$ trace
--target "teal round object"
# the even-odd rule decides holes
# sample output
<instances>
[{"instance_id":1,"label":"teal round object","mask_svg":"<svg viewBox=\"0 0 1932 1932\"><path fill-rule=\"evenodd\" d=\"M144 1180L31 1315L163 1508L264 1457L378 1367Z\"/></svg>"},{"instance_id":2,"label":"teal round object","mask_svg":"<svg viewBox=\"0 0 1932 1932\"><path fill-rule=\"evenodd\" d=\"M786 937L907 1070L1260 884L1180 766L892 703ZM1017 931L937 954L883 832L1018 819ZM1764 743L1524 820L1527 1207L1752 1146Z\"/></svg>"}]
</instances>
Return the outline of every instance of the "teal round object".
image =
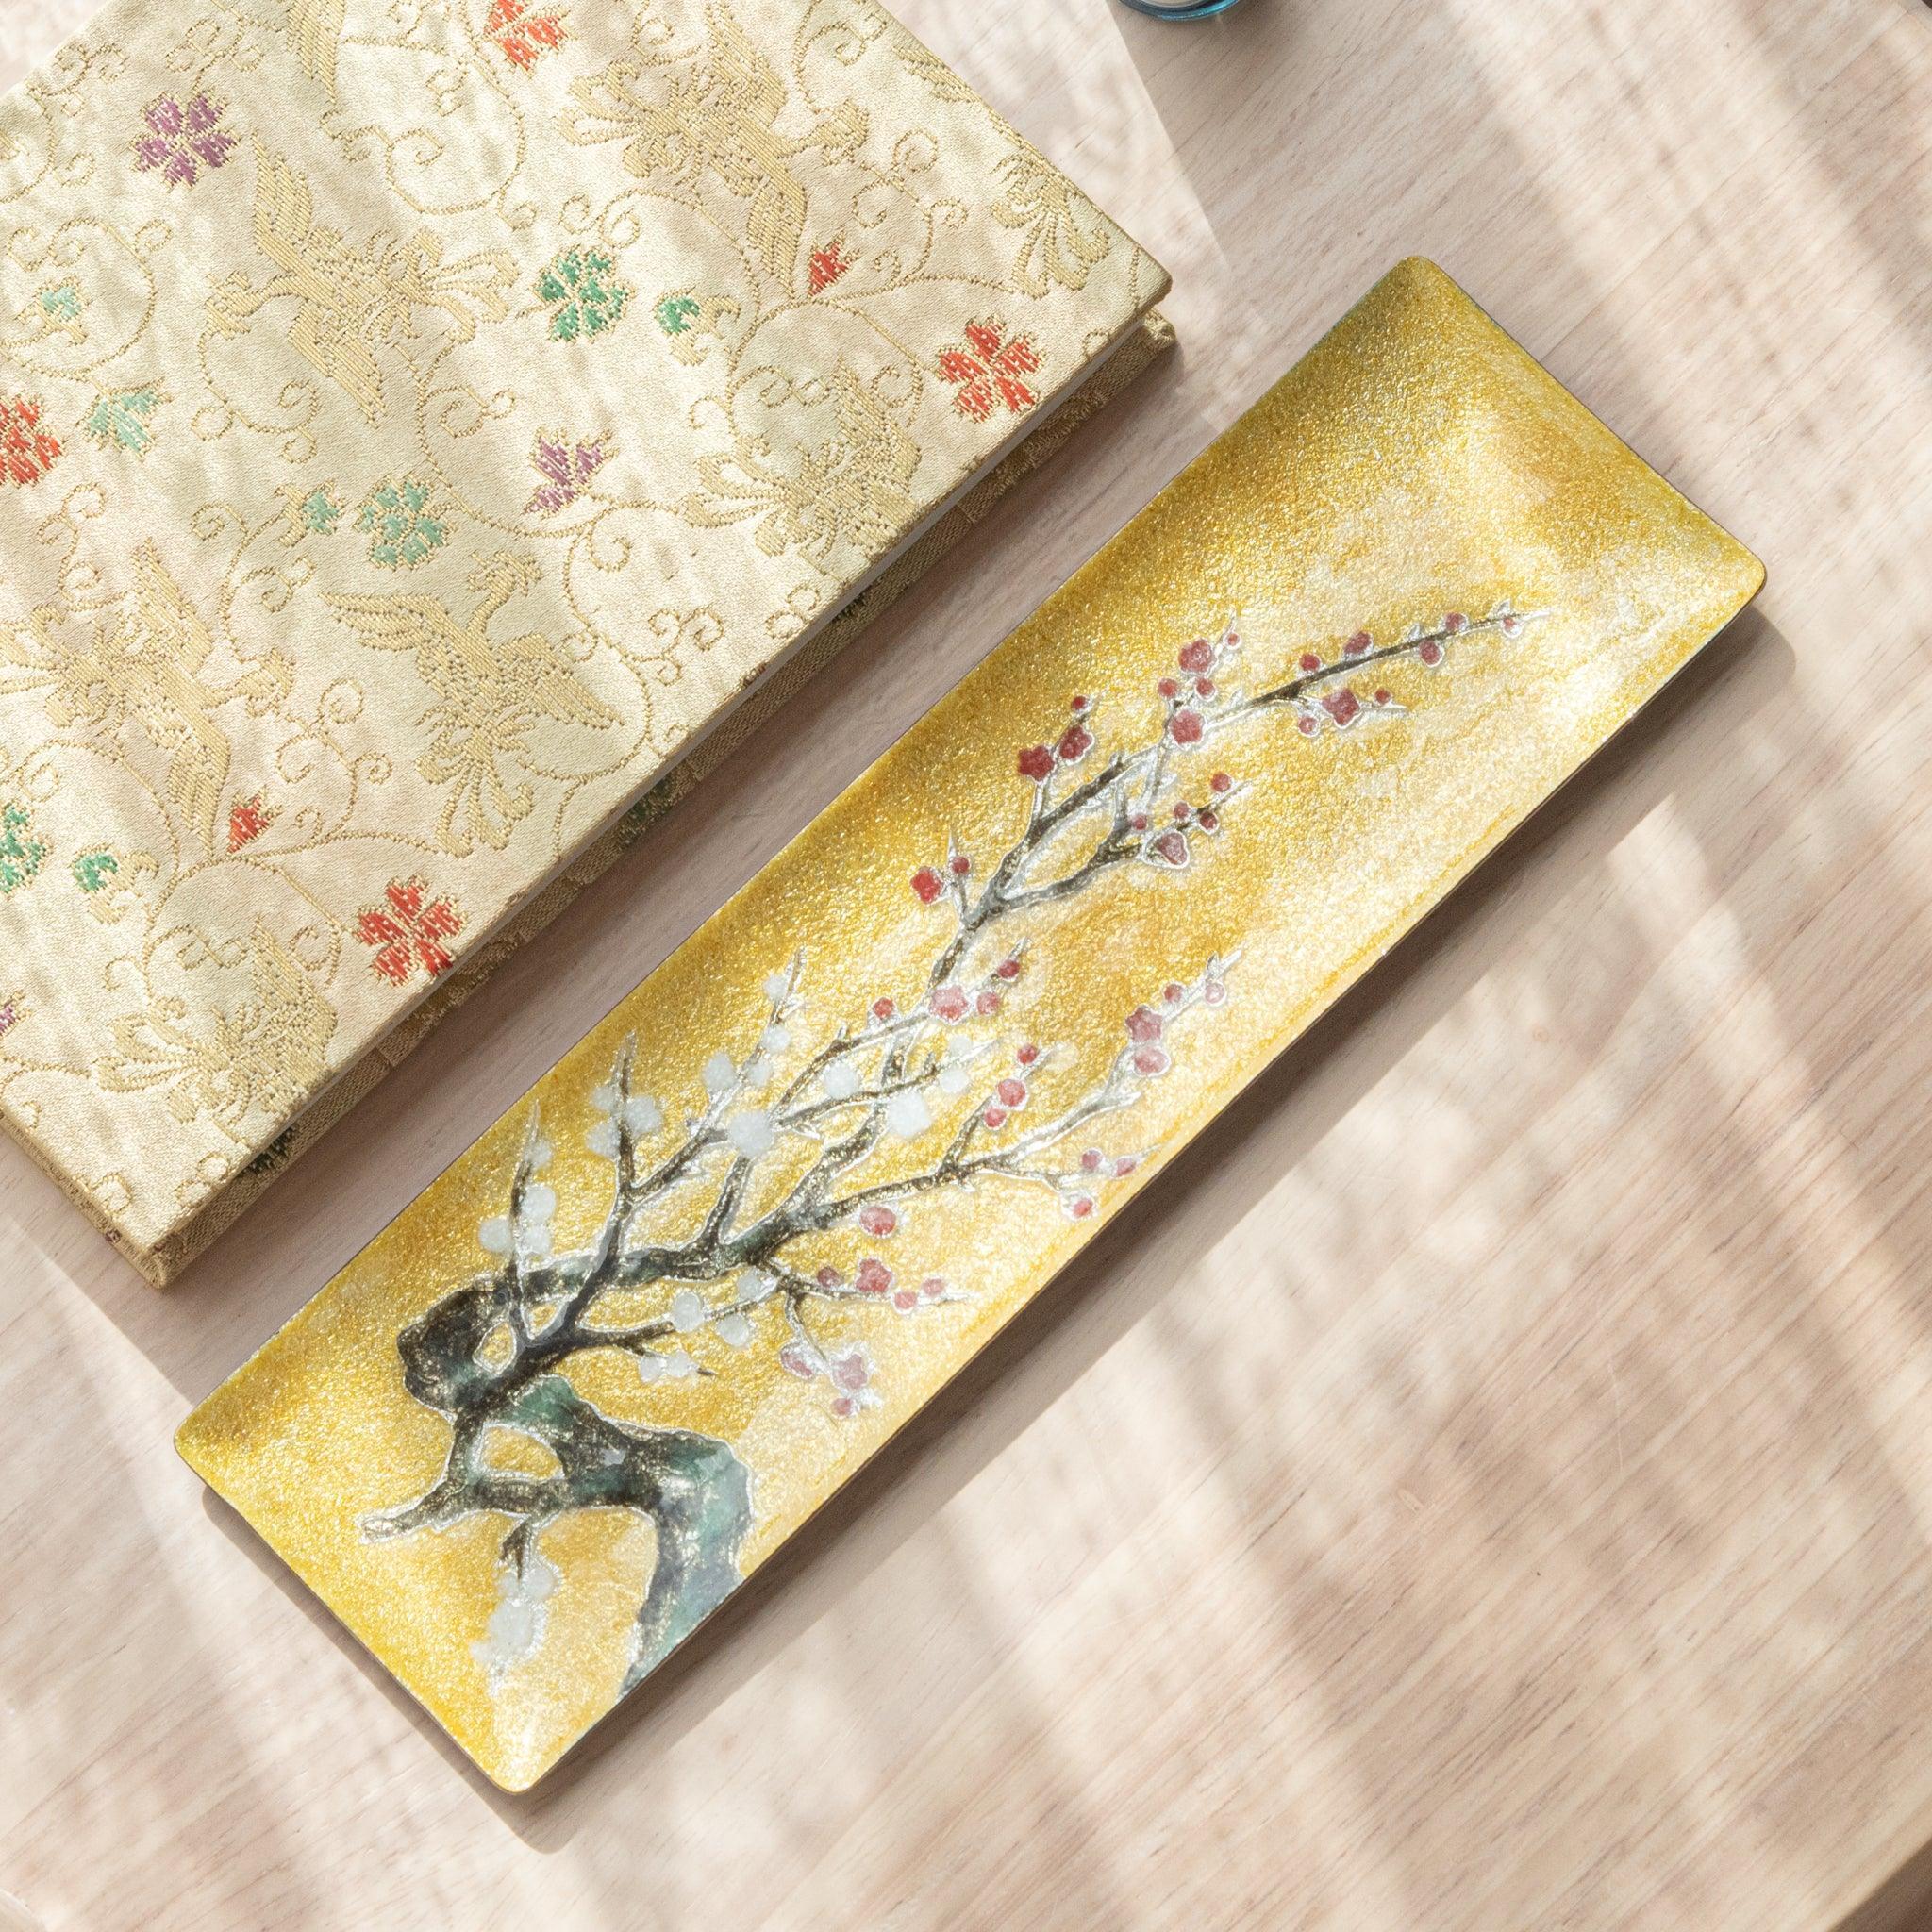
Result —
<instances>
[{"instance_id":1,"label":"teal round object","mask_svg":"<svg viewBox=\"0 0 1932 1932\"><path fill-rule=\"evenodd\" d=\"M1176 0L1176 4L1163 4L1163 0L1122 0L1122 4L1146 16L1166 21L1196 21L1223 13L1238 4L1238 0Z\"/></svg>"}]
</instances>

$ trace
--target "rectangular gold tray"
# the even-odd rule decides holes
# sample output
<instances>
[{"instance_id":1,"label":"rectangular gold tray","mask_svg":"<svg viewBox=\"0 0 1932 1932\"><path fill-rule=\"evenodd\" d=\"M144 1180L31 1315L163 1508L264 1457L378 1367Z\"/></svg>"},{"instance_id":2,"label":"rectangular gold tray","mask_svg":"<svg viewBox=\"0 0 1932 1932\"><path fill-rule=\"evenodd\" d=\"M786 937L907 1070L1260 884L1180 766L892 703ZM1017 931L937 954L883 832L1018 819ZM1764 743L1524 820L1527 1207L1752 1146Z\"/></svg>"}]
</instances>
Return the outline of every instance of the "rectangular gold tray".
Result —
<instances>
[{"instance_id":1,"label":"rectangular gold tray","mask_svg":"<svg viewBox=\"0 0 1932 1932\"><path fill-rule=\"evenodd\" d=\"M531 1785L1029 1300L1111 1214L1661 687L1759 589L1759 563L1636 458L1427 262L1397 267L1292 371L496 1123L181 1428L178 1445L496 1781Z\"/></svg>"}]
</instances>

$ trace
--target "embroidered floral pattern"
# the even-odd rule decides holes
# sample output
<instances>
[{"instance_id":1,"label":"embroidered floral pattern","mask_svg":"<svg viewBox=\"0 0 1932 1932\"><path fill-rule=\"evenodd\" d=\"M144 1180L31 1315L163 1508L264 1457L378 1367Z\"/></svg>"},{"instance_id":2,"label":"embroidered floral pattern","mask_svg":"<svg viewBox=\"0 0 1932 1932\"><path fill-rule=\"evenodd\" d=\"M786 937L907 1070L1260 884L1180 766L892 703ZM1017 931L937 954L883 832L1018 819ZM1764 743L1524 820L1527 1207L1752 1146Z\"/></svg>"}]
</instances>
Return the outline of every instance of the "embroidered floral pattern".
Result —
<instances>
[{"instance_id":1,"label":"embroidered floral pattern","mask_svg":"<svg viewBox=\"0 0 1932 1932\"><path fill-rule=\"evenodd\" d=\"M529 0L492 0L484 31L508 60L527 74L542 57L562 47L568 34L563 16L556 12L532 10Z\"/></svg>"},{"instance_id":2,"label":"embroidered floral pattern","mask_svg":"<svg viewBox=\"0 0 1932 1932\"><path fill-rule=\"evenodd\" d=\"M682 294L671 294L660 298L654 309L654 316L663 333L668 336L678 336L687 333L701 312L701 305L695 297Z\"/></svg>"},{"instance_id":3,"label":"embroidered floral pattern","mask_svg":"<svg viewBox=\"0 0 1932 1932\"><path fill-rule=\"evenodd\" d=\"M574 503L613 453L607 436L574 441L559 435L540 435L530 460L544 481L526 504L526 514L554 516Z\"/></svg>"},{"instance_id":4,"label":"embroidered floral pattern","mask_svg":"<svg viewBox=\"0 0 1932 1932\"><path fill-rule=\"evenodd\" d=\"M264 806L261 794L258 792L235 802L230 810L227 828L227 850L231 855L239 852L262 835L278 815L277 810Z\"/></svg>"},{"instance_id":5,"label":"embroidered floral pattern","mask_svg":"<svg viewBox=\"0 0 1932 1932\"><path fill-rule=\"evenodd\" d=\"M82 420L82 430L98 444L140 456L153 448L156 439L151 420L168 399L165 391L154 384L102 394Z\"/></svg>"},{"instance_id":6,"label":"embroidered floral pattern","mask_svg":"<svg viewBox=\"0 0 1932 1932\"><path fill-rule=\"evenodd\" d=\"M449 525L436 508L434 485L411 477L405 477L381 484L359 507L355 526L371 538L369 552L371 561L383 569L409 570L425 562L449 541Z\"/></svg>"},{"instance_id":7,"label":"embroidered floral pattern","mask_svg":"<svg viewBox=\"0 0 1932 1932\"><path fill-rule=\"evenodd\" d=\"M808 289L813 295L823 292L850 270L852 264L842 252L842 240L836 240L813 252L808 262Z\"/></svg>"},{"instance_id":8,"label":"embroidered floral pattern","mask_svg":"<svg viewBox=\"0 0 1932 1932\"><path fill-rule=\"evenodd\" d=\"M173 94L161 96L148 106L143 115L146 130L133 144L137 166L143 172L158 172L169 185L194 186L204 169L214 170L225 167L235 152L237 141L221 127L226 107L200 92L184 102Z\"/></svg>"},{"instance_id":9,"label":"embroidered floral pattern","mask_svg":"<svg viewBox=\"0 0 1932 1932\"><path fill-rule=\"evenodd\" d=\"M26 487L41 481L62 453L63 446L57 437L42 426L43 407L39 399L18 395L0 403L0 484Z\"/></svg>"},{"instance_id":10,"label":"embroidered floral pattern","mask_svg":"<svg viewBox=\"0 0 1932 1932\"><path fill-rule=\"evenodd\" d=\"M72 864L73 876L83 891L92 894L105 887L120 871L119 861L110 850L97 849L76 856Z\"/></svg>"},{"instance_id":11,"label":"embroidered floral pattern","mask_svg":"<svg viewBox=\"0 0 1932 1932\"><path fill-rule=\"evenodd\" d=\"M406 880L391 881L381 905L364 908L358 915L354 932L358 941L374 949L371 967L382 978L396 986L408 983L419 971L433 980L455 963L455 956L443 942L462 930L461 915L449 898L430 899L428 887L419 875Z\"/></svg>"},{"instance_id":12,"label":"embroidered floral pattern","mask_svg":"<svg viewBox=\"0 0 1932 1932\"><path fill-rule=\"evenodd\" d=\"M1036 391L1024 379L1041 369L1041 361L1029 337L1021 335L1008 340L1005 323L994 319L971 323L965 330L966 347L950 349L941 354L938 366L941 377L956 386L955 404L959 412L975 422L986 422L1001 408L1017 415L1033 408L1039 400Z\"/></svg>"},{"instance_id":13,"label":"embroidered floral pattern","mask_svg":"<svg viewBox=\"0 0 1932 1932\"><path fill-rule=\"evenodd\" d=\"M46 844L33 836L33 819L28 808L10 801L0 808L0 895L9 895L37 877L49 852Z\"/></svg>"},{"instance_id":14,"label":"embroidered floral pattern","mask_svg":"<svg viewBox=\"0 0 1932 1932\"><path fill-rule=\"evenodd\" d=\"M601 336L615 327L623 318L634 291L616 273L613 258L601 251L572 247L557 257L536 284L539 299L554 308L549 329L553 340L566 342Z\"/></svg>"}]
</instances>

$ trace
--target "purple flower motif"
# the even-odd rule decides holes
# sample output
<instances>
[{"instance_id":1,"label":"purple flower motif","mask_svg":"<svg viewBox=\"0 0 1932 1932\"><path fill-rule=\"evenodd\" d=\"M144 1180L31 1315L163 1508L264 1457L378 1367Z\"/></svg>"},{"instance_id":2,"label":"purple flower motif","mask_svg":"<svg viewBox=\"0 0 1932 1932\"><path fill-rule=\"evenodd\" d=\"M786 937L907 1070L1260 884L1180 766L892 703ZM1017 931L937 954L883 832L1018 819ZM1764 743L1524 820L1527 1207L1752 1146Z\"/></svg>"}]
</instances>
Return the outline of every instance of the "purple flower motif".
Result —
<instances>
[{"instance_id":1,"label":"purple flower motif","mask_svg":"<svg viewBox=\"0 0 1932 1932\"><path fill-rule=\"evenodd\" d=\"M199 178L202 168L220 169L230 159L239 142L219 126L226 107L199 92L184 103L175 95L163 95L150 104L143 114L148 132L133 143L137 165L142 172L159 172L166 182L192 186Z\"/></svg>"},{"instance_id":2,"label":"purple flower motif","mask_svg":"<svg viewBox=\"0 0 1932 1932\"><path fill-rule=\"evenodd\" d=\"M580 492L587 489L592 476L615 453L606 446L606 439L599 437L576 442L574 447L564 436L539 435L530 461L546 482L536 491L526 507L526 514L556 515L575 502Z\"/></svg>"}]
</instances>

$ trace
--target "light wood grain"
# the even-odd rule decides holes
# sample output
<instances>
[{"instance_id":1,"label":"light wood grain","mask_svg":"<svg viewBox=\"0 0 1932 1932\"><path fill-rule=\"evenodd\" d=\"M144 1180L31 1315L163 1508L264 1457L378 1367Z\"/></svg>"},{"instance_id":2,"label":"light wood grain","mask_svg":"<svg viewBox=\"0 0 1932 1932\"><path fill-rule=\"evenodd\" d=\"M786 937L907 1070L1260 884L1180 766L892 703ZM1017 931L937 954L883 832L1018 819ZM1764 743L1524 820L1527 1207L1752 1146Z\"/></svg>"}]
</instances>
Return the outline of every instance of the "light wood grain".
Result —
<instances>
[{"instance_id":1,"label":"light wood grain","mask_svg":"<svg viewBox=\"0 0 1932 1932\"><path fill-rule=\"evenodd\" d=\"M1787 1928L1926 1924L1909 1883L1932 1835L1932 15L1914 0L1257 0L1215 26L1162 27L1097 0L980 7L907 0L903 13L1173 267L1183 355L1092 429L535 947L511 962L170 1292L147 1291L9 1147L0 1160L0 1874L55 1930L851 1927ZM908 1438L534 1802L493 1796L168 1451L172 1426L528 1081L1271 380L1391 261L1432 254L1622 433L1768 559L1762 604L1470 889L1249 1096ZM82 9L14 2L0 63L17 71Z\"/></svg>"}]
</instances>

